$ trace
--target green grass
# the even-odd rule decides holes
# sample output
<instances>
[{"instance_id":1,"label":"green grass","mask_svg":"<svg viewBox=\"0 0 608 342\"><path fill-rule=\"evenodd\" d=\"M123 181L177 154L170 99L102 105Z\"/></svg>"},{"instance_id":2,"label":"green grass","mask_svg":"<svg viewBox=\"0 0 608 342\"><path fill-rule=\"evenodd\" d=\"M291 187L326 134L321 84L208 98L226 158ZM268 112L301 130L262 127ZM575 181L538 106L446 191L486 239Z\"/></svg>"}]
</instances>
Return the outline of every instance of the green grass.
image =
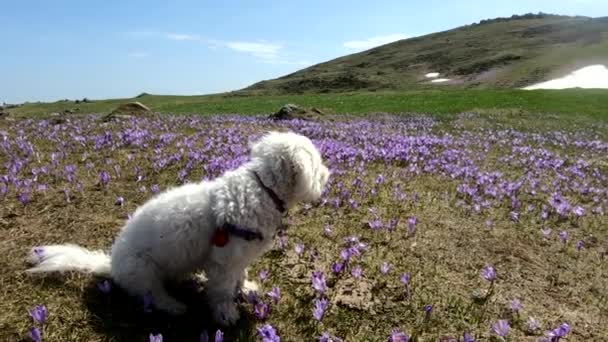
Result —
<instances>
[{"instance_id":1,"label":"green grass","mask_svg":"<svg viewBox=\"0 0 608 342\"><path fill-rule=\"evenodd\" d=\"M290 103L319 108L330 114L346 114L365 115L378 112L399 113L415 112L430 114L446 115L470 111L486 111L505 110L536 114L563 114L567 117L589 119L608 119L608 90L539 90L535 91L513 90L428 90L424 91L384 92L262 96L241 96L219 95L197 96L158 96L152 95L134 99L103 100L77 104L65 101L50 103L33 103L25 105L13 111L14 116L37 116L65 110L79 108L78 113L108 113L121 103L137 100L150 107L153 111L178 114L217 114L228 113L251 114L272 113L286 103Z\"/></svg>"}]
</instances>

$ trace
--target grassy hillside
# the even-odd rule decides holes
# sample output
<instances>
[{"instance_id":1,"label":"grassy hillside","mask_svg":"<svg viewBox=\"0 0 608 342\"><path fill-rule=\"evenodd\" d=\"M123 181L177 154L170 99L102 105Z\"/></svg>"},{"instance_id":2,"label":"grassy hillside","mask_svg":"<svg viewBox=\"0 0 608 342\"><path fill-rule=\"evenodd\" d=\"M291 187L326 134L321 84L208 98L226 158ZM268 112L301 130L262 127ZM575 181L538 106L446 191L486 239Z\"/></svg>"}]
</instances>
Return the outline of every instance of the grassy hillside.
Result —
<instances>
[{"instance_id":1,"label":"grassy hillside","mask_svg":"<svg viewBox=\"0 0 608 342\"><path fill-rule=\"evenodd\" d=\"M450 88L518 88L563 75L582 66L600 63L608 64L608 18L571 17L548 15L526 15L512 18L493 19L447 31L399 41L309 67L277 79L259 82L244 90L256 93L288 93L350 91L354 90ZM433 84L423 75L438 71L441 76L453 80L447 83Z\"/></svg>"},{"instance_id":2,"label":"grassy hillside","mask_svg":"<svg viewBox=\"0 0 608 342\"><path fill-rule=\"evenodd\" d=\"M122 99L104 100L77 104L71 101L61 101L53 103L31 103L12 110L11 115L16 117L47 115L54 112L62 112L67 109L80 113L107 113L120 104L137 100L150 107L153 111L165 113L187 114L191 113L202 114L236 113L247 114L272 113L286 103L295 103L300 105L317 107L330 114L365 114L381 112L399 113L414 112L446 115L468 111L513 110L530 113L561 114L566 116L593 119L608 119L608 112L605 105L608 101L608 91L600 90L538 90L534 91L514 90L428 90L417 91L321 94L254 96L217 95L203 96L166 96L148 95L133 99Z\"/></svg>"}]
</instances>

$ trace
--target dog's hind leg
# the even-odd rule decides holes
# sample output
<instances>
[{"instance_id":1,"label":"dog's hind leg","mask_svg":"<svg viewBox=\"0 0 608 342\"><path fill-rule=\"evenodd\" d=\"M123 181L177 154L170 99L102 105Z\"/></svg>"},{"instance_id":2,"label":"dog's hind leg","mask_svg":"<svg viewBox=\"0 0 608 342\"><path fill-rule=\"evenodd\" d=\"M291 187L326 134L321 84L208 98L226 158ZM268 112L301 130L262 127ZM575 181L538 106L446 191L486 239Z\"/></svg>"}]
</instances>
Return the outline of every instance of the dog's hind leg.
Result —
<instances>
[{"instance_id":1,"label":"dog's hind leg","mask_svg":"<svg viewBox=\"0 0 608 342\"><path fill-rule=\"evenodd\" d=\"M141 298L150 295L155 308L166 312L172 315L180 315L186 312L187 306L174 298L166 291L164 284L164 280L156 268L155 264L148 262L144 259L135 257L130 257L120 264L120 267L116 267L112 269L112 277L114 281L132 295Z\"/></svg>"}]
</instances>

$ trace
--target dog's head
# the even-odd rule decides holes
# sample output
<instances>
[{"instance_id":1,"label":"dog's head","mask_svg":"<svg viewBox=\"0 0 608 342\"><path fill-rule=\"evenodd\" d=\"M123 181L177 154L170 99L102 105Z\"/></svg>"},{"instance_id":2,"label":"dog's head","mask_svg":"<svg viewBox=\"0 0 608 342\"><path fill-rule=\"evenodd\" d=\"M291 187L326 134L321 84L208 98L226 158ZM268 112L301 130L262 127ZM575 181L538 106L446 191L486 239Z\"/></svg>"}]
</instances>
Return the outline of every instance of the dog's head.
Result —
<instances>
[{"instance_id":1,"label":"dog's head","mask_svg":"<svg viewBox=\"0 0 608 342\"><path fill-rule=\"evenodd\" d=\"M251 158L260 161L265 169L265 178L269 178L280 193L288 198L282 198L289 206L301 201L314 201L320 197L328 181L330 174L329 170L323 163L321 155L310 139L302 135L290 132L270 132L254 143L251 148Z\"/></svg>"}]
</instances>

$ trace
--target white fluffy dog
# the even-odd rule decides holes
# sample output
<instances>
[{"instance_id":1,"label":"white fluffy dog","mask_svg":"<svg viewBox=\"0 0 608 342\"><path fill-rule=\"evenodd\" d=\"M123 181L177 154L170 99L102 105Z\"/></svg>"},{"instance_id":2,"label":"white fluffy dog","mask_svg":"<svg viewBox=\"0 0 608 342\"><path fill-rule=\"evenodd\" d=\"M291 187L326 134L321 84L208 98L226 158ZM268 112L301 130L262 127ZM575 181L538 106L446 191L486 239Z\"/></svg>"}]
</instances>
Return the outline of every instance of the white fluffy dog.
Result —
<instances>
[{"instance_id":1,"label":"white fluffy dog","mask_svg":"<svg viewBox=\"0 0 608 342\"><path fill-rule=\"evenodd\" d=\"M71 244L43 246L33 248L28 260L36 266L26 271L32 273L63 271L81 271L111 277L115 283L134 296L151 296L155 307L174 315L186 312L186 306L171 296L165 289L165 281L181 280L203 271L207 279L208 300L216 322L227 325L232 324L240 317L235 300L236 290L253 291L257 285L246 280L246 268L271 247L274 235L281 226L284 211L300 201L313 201L319 198L329 178L329 171L323 162L319 152L308 138L294 133L270 132L251 145L251 160L235 170L229 171L214 180L180 186L157 195L139 207L117 236L109 255L101 251L90 251Z\"/></svg>"}]
</instances>

